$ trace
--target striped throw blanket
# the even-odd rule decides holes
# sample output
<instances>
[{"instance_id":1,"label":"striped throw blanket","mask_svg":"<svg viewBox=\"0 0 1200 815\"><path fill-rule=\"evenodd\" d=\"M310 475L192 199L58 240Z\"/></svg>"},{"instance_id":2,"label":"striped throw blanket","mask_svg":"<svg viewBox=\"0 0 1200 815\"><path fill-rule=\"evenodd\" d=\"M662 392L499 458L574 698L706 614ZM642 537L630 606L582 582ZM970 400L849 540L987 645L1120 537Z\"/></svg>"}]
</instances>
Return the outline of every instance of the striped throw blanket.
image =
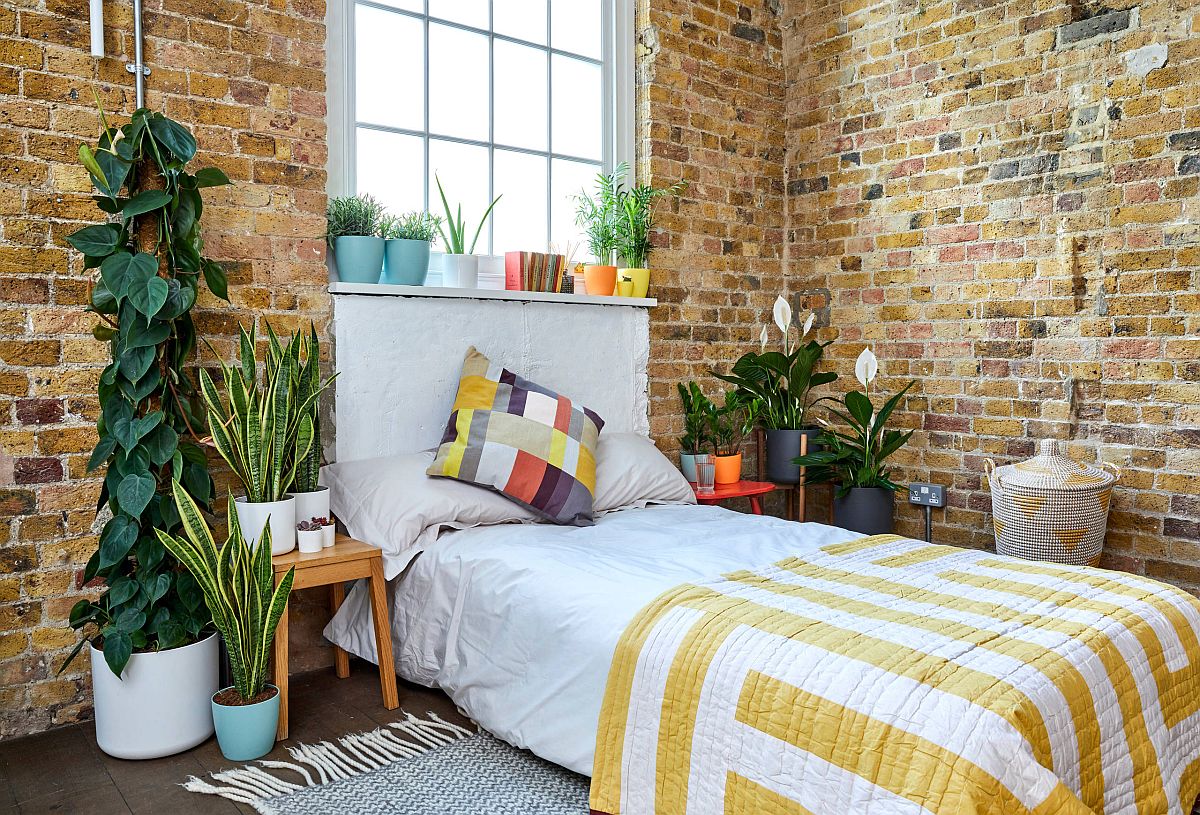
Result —
<instances>
[{"instance_id":1,"label":"striped throw blanket","mask_svg":"<svg viewBox=\"0 0 1200 815\"><path fill-rule=\"evenodd\" d=\"M624 633L611 668L599 726L590 806L606 815L848 815L859 813L1103 815L1187 815L1200 791L1200 601L1180 590L1136 576L1089 568L1041 564L888 536L876 536L822 548L769 566L671 590L644 609Z\"/></svg>"}]
</instances>

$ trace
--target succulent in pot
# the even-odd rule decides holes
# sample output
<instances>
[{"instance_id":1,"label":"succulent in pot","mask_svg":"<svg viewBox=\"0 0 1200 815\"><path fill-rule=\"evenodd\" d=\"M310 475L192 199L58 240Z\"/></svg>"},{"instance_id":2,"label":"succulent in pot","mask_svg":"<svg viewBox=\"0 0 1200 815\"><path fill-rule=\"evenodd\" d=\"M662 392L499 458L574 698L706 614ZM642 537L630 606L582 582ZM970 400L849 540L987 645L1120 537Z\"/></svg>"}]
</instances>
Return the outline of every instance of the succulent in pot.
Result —
<instances>
[{"instance_id":1,"label":"succulent in pot","mask_svg":"<svg viewBox=\"0 0 1200 815\"><path fill-rule=\"evenodd\" d=\"M616 192L617 226L617 251L627 265L617 270L618 280L628 280L631 284L629 296L643 298L647 296L651 275L648 265L649 257L653 249L651 238L654 228L653 208L656 200L665 197L677 197L686 187L686 182L681 181L667 188L656 188L646 185L636 185L627 190L619 187Z\"/></svg>"},{"instance_id":2,"label":"succulent in pot","mask_svg":"<svg viewBox=\"0 0 1200 815\"><path fill-rule=\"evenodd\" d=\"M435 173L435 179L446 216L444 225L440 222L435 226L442 239L446 253L443 262L443 285L450 287L465 288L476 288L478 284L479 257L474 254L478 239L483 227L495 206L502 196L498 196L489 204L479 222L469 246L466 242L467 225L463 216L461 203L453 211L439 179Z\"/></svg>"},{"instance_id":3,"label":"succulent in pot","mask_svg":"<svg viewBox=\"0 0 1200 815\"><path fill-rule=\"evenodd\" d=\"M423 211L414 211L399 216L387 215L381 220L380 235L385 239L385 256L382 282L390 284L424 286L428 275L431 243L437 238L442 218Z\"/></svg>"},{"instance_id":4,"label":"succulent in pot","mask_svg":"<svg viewBox=\"0 0 1200 815\"><path fill-rule=\"evenodd\" d=\"M173 495L185 535L174 536L155 529L159 542L181 562L199 584L216 627L226 643L233 684L212 694L211 709L220 748L226 759L233 761L255 760L270 751L274 743L280 708L279 689L266 682L273 639L279 622L286 609L294 577L294 566L276 584L271 563L271 525L264 525L252 543L245 540L231 497L228 509L228 538L218 546L197 505L179 483L173 482Z\"/></svg>"},{"instance_id":5,"label":"succulent in pot","mask_svg":"<svg viewBox=\"0 0 1200 815\"><path fill-rule=\"evenodd\" d=\"M680 469L686 479L694 484L697 480L695 456L704 453L708 441L709 425L709 416L714 409L711 402L694 381L686 384L677 382L677 387L683 407L684 417L684 434L679 438L680 450Z\"/></svg>"},{"instance_id":6,"label":"succulent in pot","mask_svg":"<svg viewBox=\"0 0 1200 815\"><path fill-rule=\"evenodd\" d=\"M384 206L369 195L330 198L327 208L327 241L334 252L339 280L351 283L378 283L382 274L385 248L385 242L379 233L384 213Z\"/></svg>"}]
</instances>

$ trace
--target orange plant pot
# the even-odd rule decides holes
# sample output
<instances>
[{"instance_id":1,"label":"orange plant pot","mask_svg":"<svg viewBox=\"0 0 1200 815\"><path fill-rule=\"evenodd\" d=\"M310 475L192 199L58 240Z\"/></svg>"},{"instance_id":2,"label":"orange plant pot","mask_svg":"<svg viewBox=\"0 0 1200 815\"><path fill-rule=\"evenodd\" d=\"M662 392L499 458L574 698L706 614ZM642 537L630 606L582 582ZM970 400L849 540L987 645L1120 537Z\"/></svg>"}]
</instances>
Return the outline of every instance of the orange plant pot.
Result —
<instances>
[{"instance_id":1,"label":"orange plant pot","mask_svg":"<svg viewBox=\"0 0 1200 815\"><path fill-rule=\"evenodd\" d=\"M590 295L609 296L615 295L617 267L610 265L586 265L584 271L586 292Z\"/></svg>"},{"instance_id":2,"label":"orange plant pot","mask_svg":"<svg viewBox=\"0 0 1200 815\"><path fill-rule=\"evenodd\" d=\"M742 460L742 453L729 456L715 456L715 484L733 484L741 480Z\"/></svg>"}]
</instances>

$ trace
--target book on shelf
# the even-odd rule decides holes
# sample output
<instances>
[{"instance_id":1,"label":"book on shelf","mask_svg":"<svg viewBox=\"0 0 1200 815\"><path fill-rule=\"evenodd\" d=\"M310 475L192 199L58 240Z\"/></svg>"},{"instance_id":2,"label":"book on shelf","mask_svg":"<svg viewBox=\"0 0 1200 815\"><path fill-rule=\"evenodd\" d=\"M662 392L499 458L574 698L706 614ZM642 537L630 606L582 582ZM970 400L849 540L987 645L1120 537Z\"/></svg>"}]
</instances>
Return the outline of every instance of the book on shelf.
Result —
<instances>
[{"instance_id":1,"label":"book on shelf","mask_svg":"<svg viewBox=\"0 0 1200 815\"><path fill-rule=\"evenodd\" d=\"M523 291L558 292L562 290L562 282L566 269L566 257L558 254L521 251L505 252L505 286L506 290Z\"/></svg>"}]
</instances>

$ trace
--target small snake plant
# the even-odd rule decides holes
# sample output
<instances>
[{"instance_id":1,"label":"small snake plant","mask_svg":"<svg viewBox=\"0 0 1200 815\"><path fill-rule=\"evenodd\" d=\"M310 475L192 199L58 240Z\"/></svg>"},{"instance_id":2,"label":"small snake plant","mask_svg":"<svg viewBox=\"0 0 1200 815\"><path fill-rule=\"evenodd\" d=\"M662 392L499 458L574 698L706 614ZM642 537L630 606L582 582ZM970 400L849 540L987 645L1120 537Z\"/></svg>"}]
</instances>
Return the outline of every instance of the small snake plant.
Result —
<instances>
[{"instance_id":1,"label":"small snake plant","mask_svg":"<svg viewBox=\"0 0 1200 815\"><path fill-rule=\"evenodd\" d=\"M158 529L154 530L161 544L185 566L199 584L215 625L225 640L235 690L243 700L252 700L263 691L269 671L269 657L277 625L286 608L294 577L294 566L277 585L274 585L269 522L253 547L247 546L230 496L228 504L229 535L223 545L218 546L198 507L178 481L172 481L173 495L185 536L172 536Z\"/></svg>"}]
</instances>

